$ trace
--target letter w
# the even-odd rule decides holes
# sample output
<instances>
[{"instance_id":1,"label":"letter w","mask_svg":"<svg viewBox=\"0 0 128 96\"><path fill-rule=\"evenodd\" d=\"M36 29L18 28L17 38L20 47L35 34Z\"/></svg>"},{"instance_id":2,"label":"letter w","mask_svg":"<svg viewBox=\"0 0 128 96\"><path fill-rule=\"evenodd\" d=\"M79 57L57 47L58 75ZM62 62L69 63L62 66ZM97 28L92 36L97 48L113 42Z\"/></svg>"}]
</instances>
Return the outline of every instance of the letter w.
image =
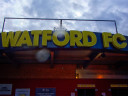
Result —
<instances>
[{"instance_id":1,"label":"letter w","mask_svg":"<svg viewBox=\"0 0 128 96\"><path fill-rule=\"evenodd\" d=\"M18 39L20 37L21 33L21 31L16 31L14 35L14 32L9 32L7 35L7 32L3 32L1 33L2 35L2 46L5 47L9 47L10 44L11 47L15 47Z\"/></svg>"}]
</instances>

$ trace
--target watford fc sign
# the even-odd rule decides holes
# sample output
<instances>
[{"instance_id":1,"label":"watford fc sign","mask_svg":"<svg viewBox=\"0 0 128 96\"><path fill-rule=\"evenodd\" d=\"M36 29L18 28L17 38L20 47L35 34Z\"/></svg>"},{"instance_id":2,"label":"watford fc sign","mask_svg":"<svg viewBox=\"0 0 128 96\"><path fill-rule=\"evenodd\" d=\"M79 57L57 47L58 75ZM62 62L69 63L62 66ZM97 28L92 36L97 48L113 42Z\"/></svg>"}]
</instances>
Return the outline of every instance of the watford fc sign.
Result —
<instances>
[{"instance_id":1,"label":"watford fc sign","mask_svg":"<svg viewBox=\"0 0 128 96\"><path fill-rule=\"evenodd\" d=\"M2 32L0 35L0 49L19 48L26 48L37 47L41 48L45 47L50 48L87 48L98 49L102 49L115 50L128 51L128 37L121 34L112 34L108 32L99 33L87 31L82 31L72 30L63 32L63 33L50 30L34 30L30 31L21 31L11 32L13 31L7 32Z\"/></svg>"}]
</instances>

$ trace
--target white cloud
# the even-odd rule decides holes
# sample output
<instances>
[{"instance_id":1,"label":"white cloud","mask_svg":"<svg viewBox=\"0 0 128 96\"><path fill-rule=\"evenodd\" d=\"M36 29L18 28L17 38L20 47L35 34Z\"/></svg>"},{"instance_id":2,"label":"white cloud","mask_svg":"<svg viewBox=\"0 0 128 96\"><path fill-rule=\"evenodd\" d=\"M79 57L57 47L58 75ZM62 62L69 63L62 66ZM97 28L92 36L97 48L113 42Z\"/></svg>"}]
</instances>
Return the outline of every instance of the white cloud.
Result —
<instances>
[{"instance_id":1,"label":"white cloud","mask_svg":"<svg viewBox=\"0 0 128 96\"><path fill-rule=\"evenodd\" d=\"M2 24L4 16L5 17L30 17L53 18L58 18L81 19L98 19L115 20L117 21L118 29L120 33L127 35L128 26L127 21L128 23L128 1L126 0L37 0L12 0L8 1L2 0L0 2L0 8L1 6L0 13L1 11L0 19L0 26L2 29ZM22 20L20 21L16 20L14 21L7 21L5 27L6 30L21 30L30 29L28 30L35 29L40 29L42 26L48 28L57 27L59 23L57 22L51 21L53 22L37 21ZM112 31L115 30L111 24L107 23L91 22L92 23L85 22L87 23L81 23L79 24L76 22L65 21L64 23L64 27L67 27L67 29L73 28L76 29L80 29L78 30L84 29L83 27L87 28L91 31L90 29L102 31L102 30L114 32ZM35 25L34 23L35 21Z\"/></svg>"},{"instance_id":2,"label":"white cloud","mask_svg":"<svg viewBox=\"0 0 128 96\"><path fill-rule=\"evenodd\" d=\"M1 12L0 19L1 17L0 22L0 28L2 28L2 24L4 19L4 17L30 17L32 16L28 14L25 10L25 8L31 8L31 6L32 0L27 0L29 2L26 2L26 0L10 0L11 1L7 0L9 1L1 0L0 3L1 6L0 11ZM23 25L23 23L21 22L17 22L19 21L14 20L11 22L7 20L6 19L5 27L7 31L9 29L7 28L8 26L13 27L11 29L15 27L13 26L18 27L16 26L22 27ZM11 23L7 25L6 24L7 22ZM26 21L25 23L27 23Z\"/></svg>"}]
</instances>

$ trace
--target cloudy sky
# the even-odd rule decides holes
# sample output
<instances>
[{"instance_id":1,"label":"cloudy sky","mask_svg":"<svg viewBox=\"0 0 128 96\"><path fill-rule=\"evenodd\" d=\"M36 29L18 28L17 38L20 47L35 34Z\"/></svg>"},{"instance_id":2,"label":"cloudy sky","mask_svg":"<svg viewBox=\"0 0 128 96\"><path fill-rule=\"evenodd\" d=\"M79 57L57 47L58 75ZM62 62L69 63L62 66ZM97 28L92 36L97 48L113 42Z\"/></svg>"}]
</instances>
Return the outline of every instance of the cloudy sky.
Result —
<instances>
[{"instance_id":1,"label":"cloudy sky","mask_svg":"<svg viewBox=\"0 0 128 96\"><path fill-rule=\"evenodd\" d=\"M128 29L128 0L0 0L0 26L1 30L2 28L4 17L12 17L25 18L23 17L32 18L49 18L68 19L94 19L101 20L103 19L108 20L116 20L119 33L127 35ZM10 19L5 21L5 27L4 31L8 31L25 30L40 30L49 29L53 30L54 28L59 26L59 21L51 21L27 20L10 20ZM63 27L67 29L68 30L88 30L98 32L110 32L115 33L115 30L114 23L110 22L95 22L67 21L63 21Z\"/></svg>"}]
</instances>

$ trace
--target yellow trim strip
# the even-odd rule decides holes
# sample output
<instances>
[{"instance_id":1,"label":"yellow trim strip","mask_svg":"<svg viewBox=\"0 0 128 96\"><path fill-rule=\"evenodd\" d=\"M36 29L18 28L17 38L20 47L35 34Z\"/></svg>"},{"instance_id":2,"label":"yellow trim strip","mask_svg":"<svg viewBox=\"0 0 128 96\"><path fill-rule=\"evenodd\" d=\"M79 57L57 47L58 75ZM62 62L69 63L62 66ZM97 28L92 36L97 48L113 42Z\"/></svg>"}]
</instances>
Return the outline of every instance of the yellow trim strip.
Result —
<instances>
[{"instance_id":1,"label":"yellow trim strip","mask_svg":"<svg viewBox=\"0 0 128 96\"><path fill-rule=\"evenodd\" d=\"M77 84L77 87L96 87L95 84Z\"/></svg>"},{"instance_id":2,"label":"yellow trim strip","mask_svg":"<svg viewBox=\"0 0 128 96\"><path fill-rule=\"evenodd\" d=\"M128 87L128 84L111 84L110 87Z\"/></svg>"}]
</instances>

